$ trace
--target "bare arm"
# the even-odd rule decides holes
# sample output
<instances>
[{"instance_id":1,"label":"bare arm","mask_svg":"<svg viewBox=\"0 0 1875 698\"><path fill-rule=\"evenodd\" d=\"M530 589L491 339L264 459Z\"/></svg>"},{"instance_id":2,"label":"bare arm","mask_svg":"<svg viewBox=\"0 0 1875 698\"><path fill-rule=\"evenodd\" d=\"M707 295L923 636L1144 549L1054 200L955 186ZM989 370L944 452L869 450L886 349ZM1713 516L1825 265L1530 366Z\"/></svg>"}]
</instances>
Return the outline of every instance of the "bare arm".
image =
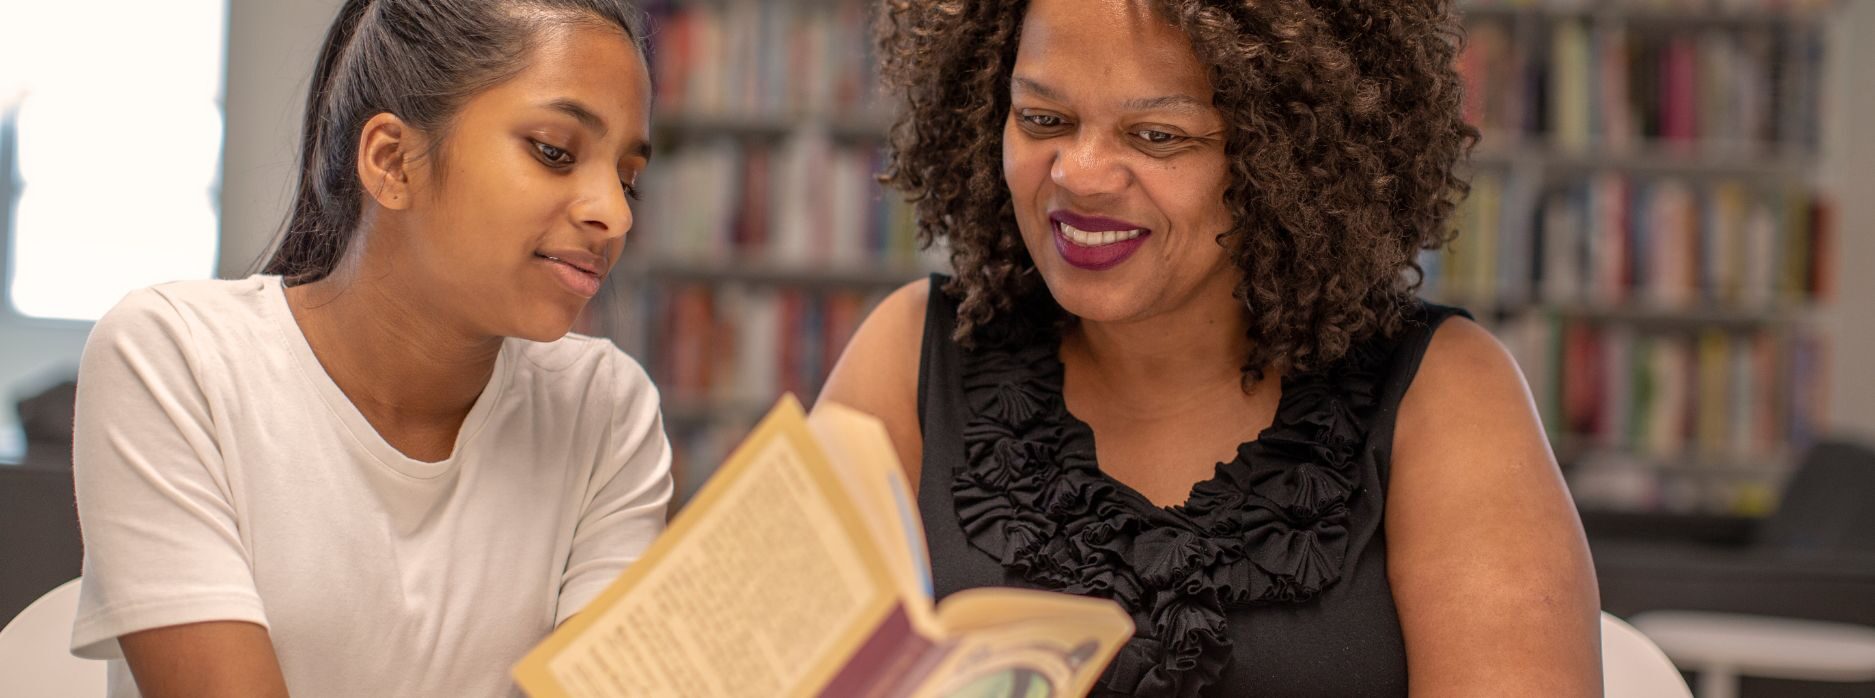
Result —
<instances>
[{"instance_id":1,"label":"bare arm","mask_svg":"<svg viewBox=\"0 0 1875 698\"><path fill-rule=\"evenodd\" d=\"M235 621L216 621L172 626L131 633L118 639L141 694L147 698L284 698L289 695L266 628L252 623Z\"/></svg>"},{"instance_id":2,"label":"bare arm","mask_svg":"<svg viewBox=\"0 0 1875 698\"><path fill-rule=\"evenodd\" d=\"M1579 519L1551 452L1521 373L1497 340L1471 321L1455 318L1441 326L1399 411L1385 519L1389 574L1406 644L1411 694L1434 696L1600 696L1599 601L1594 574Z\"/></svg>"},{"instance_id":3,"label":"bare arm","mask_svg":"<svg viewBox=\"0 0 1875 698\"><path fill-rule=\"evenodd\" d=\"M816 404L833 402L865 412L882 420L893 442L909 483L916 490L922 465L922 433L918 418L917 391L920 354L929 288L929 280L920 280L900 288L879 304L861 325L837 362L819 396Z\"/></svg>"}]
</instances>

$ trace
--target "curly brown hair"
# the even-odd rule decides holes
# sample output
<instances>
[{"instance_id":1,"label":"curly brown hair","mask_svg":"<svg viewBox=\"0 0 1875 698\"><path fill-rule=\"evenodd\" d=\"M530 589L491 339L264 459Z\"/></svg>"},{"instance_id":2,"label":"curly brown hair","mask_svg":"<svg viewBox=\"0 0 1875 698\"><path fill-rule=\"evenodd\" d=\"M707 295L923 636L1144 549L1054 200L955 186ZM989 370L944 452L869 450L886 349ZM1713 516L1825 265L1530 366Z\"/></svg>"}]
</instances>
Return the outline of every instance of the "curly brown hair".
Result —
<instances>
[{"instance_id":1,"label":"curly brown hair","mask_svg":"<svg viewBox=\"0 0 1875 698\"><path fill-rule=\"evenodd\" d=\"M1253 349L1243 368L1253 381L1269 366L1308 372L1337 360L1362 338L1401 330L1422 277L1417 252L1440 248L1454 236L1447 222L1470 186L1455 170L1479 136L1461 117L1461 83L1454 64L1464 36L1452 0L1153 0L1162 17L1182 29L1209 73L1215 104L1227 121L1226 156L1230 169L1225 198L1235 224L1218 239L1245 274L1234 295L1247 307ZM1010 83L1026 0L885 0L874 29L885 84L902 102L881 181L906 192L914 203L922 244L947 240L955 277L942 291L961 299L955 340L968 345L974 330L1007 312L1040 281L1016 228L1010 194L1002 177L1002 139L1010 98Z\"/></svg>"}]
</instances>

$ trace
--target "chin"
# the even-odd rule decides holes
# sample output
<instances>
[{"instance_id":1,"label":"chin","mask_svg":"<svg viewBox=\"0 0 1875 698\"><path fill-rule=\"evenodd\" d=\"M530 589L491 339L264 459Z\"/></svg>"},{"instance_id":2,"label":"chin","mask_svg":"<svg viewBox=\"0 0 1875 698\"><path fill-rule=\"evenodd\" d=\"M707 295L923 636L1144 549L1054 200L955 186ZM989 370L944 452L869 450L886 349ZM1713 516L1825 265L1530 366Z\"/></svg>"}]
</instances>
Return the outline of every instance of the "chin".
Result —
<instances>
[{"instance_id":1,"label":"chin","mask_svg":"<svg viewBox=\"0 0 1875 698\"><path fill-rule=\"evenodd\" d=\"M549 330L529 330L516 333L510 336L538 343L550 343L563 338L570 333L571 326L559 327L557 331Z\"/></svg>"},{"instance_id":2,"label":"chin","mask_svg":"<svg viewBox=\"0 0 1875 698\"><path fill-rule=\"evenodd\" d=\"M509 336L542 343L549 343L565 337L572 329L575 324L577 313L568 313L556 307L538 313L517 323Z\"/></svg>"},{"instance_id":3,"label":"chin","mask_svg":"<svg viewBox=\"0 0 1875 698\"><path fill-rule=\"evenodd\" d=\"M1110 322L1123 321L1139 316L1145 309L1142 301L1150 295L1119 277L1108 277L1114 270L1092 273L1069 269L1062 273L1042 273L1043 279L1056 303L1069 313L1082 320L1097 322Z\"/></svg>"}]
</instances>

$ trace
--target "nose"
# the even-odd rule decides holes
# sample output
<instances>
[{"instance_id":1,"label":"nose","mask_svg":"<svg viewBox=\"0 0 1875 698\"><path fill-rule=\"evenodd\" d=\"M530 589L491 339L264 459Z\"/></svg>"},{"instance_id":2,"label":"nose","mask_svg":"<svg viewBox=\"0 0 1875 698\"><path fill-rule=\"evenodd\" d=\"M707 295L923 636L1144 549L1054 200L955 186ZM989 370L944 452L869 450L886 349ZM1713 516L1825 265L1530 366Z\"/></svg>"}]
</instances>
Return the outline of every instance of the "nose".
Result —
<instances>
[{"instance_id":1,"label":"nose","mask_svg":"<svg viewBox=\"0 0 1875 698\"><path fill-rule=\"evenodd\" d=\"M1068 193L1077 197L1096 197L1100 195L1119 193L1127 184L1130 176L1109 137L1085 128L1070 141L1065 142L1055 159L1050 175L1053 182Z\"/></svg>"},{"instance_id":2,"label":"nose","mask_svg":"<svg viewBox=\"0 0 1875 698\"><path fill-rule=\"evenodd\" d=\"M605 240L621 239L631 228L634 220L631 204L625 193L624 187L614 174L595 170L594 175L583 178L582 189L570 212L576 223L583 229L598 235Z\"/></svg>"}]
</instances>

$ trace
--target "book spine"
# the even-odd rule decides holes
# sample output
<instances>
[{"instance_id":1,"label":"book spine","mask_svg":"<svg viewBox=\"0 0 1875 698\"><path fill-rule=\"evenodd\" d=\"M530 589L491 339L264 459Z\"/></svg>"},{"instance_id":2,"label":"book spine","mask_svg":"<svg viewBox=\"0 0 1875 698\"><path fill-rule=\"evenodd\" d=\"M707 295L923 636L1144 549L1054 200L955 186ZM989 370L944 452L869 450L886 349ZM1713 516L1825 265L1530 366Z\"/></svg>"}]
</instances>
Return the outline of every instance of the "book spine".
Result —
<instances>
[{"instance_id":1,"label":"book spine","mask_svg":"<svg viewBox=\"0 0 1875 698\"><path fill-rule=\"evenodd\" d=\"M658 103L663 110L690 115L733 116L835 115L878 108L873 90L866 13L857 3L799 5L773 2L691 3L661 3L652 15L651 52L657 59Z\"/></svg>"}]
</instances>

